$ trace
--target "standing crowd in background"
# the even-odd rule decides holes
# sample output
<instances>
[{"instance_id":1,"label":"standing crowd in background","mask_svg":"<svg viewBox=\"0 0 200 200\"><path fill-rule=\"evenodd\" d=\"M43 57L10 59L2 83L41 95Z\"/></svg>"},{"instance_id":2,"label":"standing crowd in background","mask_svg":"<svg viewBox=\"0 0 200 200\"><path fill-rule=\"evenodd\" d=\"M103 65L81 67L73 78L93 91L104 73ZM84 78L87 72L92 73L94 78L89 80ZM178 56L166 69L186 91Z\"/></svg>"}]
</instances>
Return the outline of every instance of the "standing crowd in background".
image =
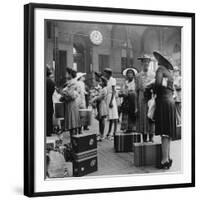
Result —
<instances>
[{"instance_id":1,"label":"standing crowd in background","mask_svg":"<svg viewBox=\"0 0 200 200\"><path fill-rule=\"evenodd\" d=\"M86 73L77 72L71 68L66 68L66 83L58 89L50 78L51 72L47 68L47 103L46 112L47 136L51 136L53 132L53 122L52 122L54 110L52 97L55 92L59 95L59 101L64 103L64 129L69 132L71 136L75 134L81 134L84 130L88 130L89 127L81 123L79 109L87 109L90 104L95 113L95 118L99 123L99 132L96 139L99 141L106 139L112 140L116 133L119 125L124 134L134 132L142 133L143 142L154 142L154 135L160 135L162 143L162 155L161 168L169 169L173 162L170 156L170 143L172 139L176 137L176 127L181 125L181 81L180 68L172 66L169 60L157 52L152 52L158 64L158 68L155 72L150 69L150 63L152 60L151 56L145 55L137 59L141 61L142 68L139 73L136 68L131 67L126 69L122 72L125 80L123 85L119 88L113 75L111 68L105 68L103 72L95 72L95 87L89 90L85 82ZM105 127L106 119L109 121L108 132L105 134Z\"/></svg>"}]
</instances>

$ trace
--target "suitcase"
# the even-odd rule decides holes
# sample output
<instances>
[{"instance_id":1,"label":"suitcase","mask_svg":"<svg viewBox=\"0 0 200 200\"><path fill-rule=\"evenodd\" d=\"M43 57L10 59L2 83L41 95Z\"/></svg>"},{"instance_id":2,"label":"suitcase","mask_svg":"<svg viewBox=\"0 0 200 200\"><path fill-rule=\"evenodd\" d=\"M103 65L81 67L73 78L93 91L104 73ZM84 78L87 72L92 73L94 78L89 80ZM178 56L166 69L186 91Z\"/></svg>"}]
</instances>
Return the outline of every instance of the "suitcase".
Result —
<instances>
[{"instance_id":1,"label":"suitcase","mask_svg":"<svg viewBox=\"0 0 200 200\"><path fill-rule=\"evenodd\" d=\"M141 134L139 133L116 133L116 135L114 137L114 147L116 152L132 152L133 150L133 143L136 143L141 142Z\"/></svg>"},{"instance_id":2,"label":"suitcase","mask_svg":"<svg viewBox=\"0 0 200 200\"><path fill-rule=\"evenodd\" d=\"M64 103L60 103L62 102L58 103L55 103L55 117L58 118L64 118Z\"/></svg>"},{"instance_id":3,"label":"suitcase","mask_svg":"<svg viewBox=\"0 0 200 200\"><path fill-rule=\"evenodd\" d=\"M92 114L92 110L90 109L79 109L79 112L81 124L83 126L87 126L91 125Z\"/></svg>"},{"instance_id":4,"label":"suitcase","mask_svg":"<svg viewBox=\"0 0 200 200\"><path fill-rule=\"evenodd\" d=\"M83 133L84 134L74 135L72 137L72 148L74 153L78 153L90 150L98 148L97 147L97 145L96 134L90 133L85 134Z\"/></svg>"},{"instance_id":5,"label":"suitcase","mask_svg":"<svg viewBox=\"0 0 200 200\"><path fill-rule=\"evenodd\" d=\"M90 173L94 172L98 170L97 163L98 165L97 161L98 163L97 156L95 155L92 156L83 158L84 159L78 159L73 161L73 176L78 177L83 176Z\"/></svg>"},{"instance_id":6,"label":"suitcase","mask_svg":"<svg viewBox=\"0 0 200 200\"><path fill-rule=\"evenodd\" d=\"M161 162L162 156L162 154L161 143L135 143L133 144L134 152L134 165L138 167L145 166L152 166L159 167Z\"/></svg>"}]
</instances>

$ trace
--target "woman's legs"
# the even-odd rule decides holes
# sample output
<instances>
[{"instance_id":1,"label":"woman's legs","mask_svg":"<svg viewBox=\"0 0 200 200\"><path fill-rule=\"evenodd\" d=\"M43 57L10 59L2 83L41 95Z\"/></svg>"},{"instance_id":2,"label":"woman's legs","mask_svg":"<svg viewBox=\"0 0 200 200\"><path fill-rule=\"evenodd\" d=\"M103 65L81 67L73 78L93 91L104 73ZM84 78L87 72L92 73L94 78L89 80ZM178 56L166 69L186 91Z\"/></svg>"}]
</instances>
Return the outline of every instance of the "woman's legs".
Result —
<instances>
[{"instance_id":1,"label":"woman's legs","mask_svg":"<svg viewBox=\"0 0 200 200\"><path fill-rule=\"evenodd\" d=\"M114 126L113 137L115 136L117 129L118 119L114 119L113 122L114 122Z\"/></svg>"},{"instance_id":2,"label":"woman's legs","mask_svg":"<svg viewBox=\"0 0 200 200\"><path fill-rule=\"evenodd\" d=\"M168 136L162 136L161 140L162 138L162 159L161 163L163 164L167 162L169 162L169 158L170 152L169 153L170 149L170 140Z\"/></svg>"},{"instance_id":3,"label":"woman's legs","mask_svg":"<svg viewBox=\"0 0 200 200\"><path fill-rule=\"evenodd\" d=\"M104 135L105 125L105 119L103 116L100 120L100 131L101 137L102 139Z\"/></svg>"},{"instance_id":4,"label":"woman's legs","mask_svg":"<svg viewBox=\"0 0 200 200\"><path fill-rule=\"evenodd\" d=\"M111 136L110 135L112 128L113 120L109 120L109 127L108 131L107 136Z\"/></svg>"}]
</instances>

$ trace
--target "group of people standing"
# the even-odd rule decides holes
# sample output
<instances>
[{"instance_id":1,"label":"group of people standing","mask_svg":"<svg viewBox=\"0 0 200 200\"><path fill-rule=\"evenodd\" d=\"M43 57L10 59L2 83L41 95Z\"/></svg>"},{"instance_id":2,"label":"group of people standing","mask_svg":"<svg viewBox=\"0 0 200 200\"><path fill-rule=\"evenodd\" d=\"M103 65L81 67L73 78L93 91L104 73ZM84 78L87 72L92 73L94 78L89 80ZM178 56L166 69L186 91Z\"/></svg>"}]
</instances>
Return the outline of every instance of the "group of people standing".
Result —
<instances>
[{"instance_id":1,"label":"group of people standing","mask_svg":"<svg viewBox=\"0 0 200 200\"><path fill-rule=\"evenodd\" d=\"M69 131L71 135L80 133L82 128L80 122L79 109L87 107L89 102L97 111L96 119L99 121L99 141L105 138L112 139L116 133L119 120L119 115L122 114L121 121L121 129L124 133L137 132L142 134L144 142L153 142L153 135L160 135L162 139L162 157L161 168L169 168L172 164L172 160L170 156L170 140L176 137L177 109L180 115L180 104L175 104L174 94L176 89L180 89L180 84L174 84L174 69L171 63L163 56L157 52L153 52L153 54L158 63L158 68L155 73L149 70L149 65L152 59L147 54L137 59L141 60L142 68L140 73L134 68L128 68L123 71L125 81L118 93L116 90L116 80L112 75L112 69L108 68L104 69L103 73L95 72L95 78L97 85L95 95L91 96L89 101L84 98L89 95L86 91L84 81L85 77L84 73L78 73L70 68L66 68L66 83L62 88L56 89L61 96L60 101L64 102L65 106L65 129ZM151 118L148 117L149 107L149 100L154 100L154 104L155 110ZM55 86L47 80L47 94L51 97L53 94L53 89ZM105 121L107 117L109 121L109 125L107 135L104 134L105 128ZM122 102L120 106L117 103L117 98L122 98ZM49 106L53 102L49 102L47 106ZM50 117L46 119L50 122ZM113 125L113 134L111 134ZM48 117L52 112L47 114Z\"/></svg>"},{"instance_id":2,"label":"group of people standing","mask_svg":"<svg viewBox=\"0 0 200 200\"><path fill-rule=\"evenodd\" d=\"M152 52L159 65L155 73L148 69L152 58L147 55L137 58L141 61L142 69L140 73L134 68L128 68L123 71L123 74L126 80L120 91L116 92L116 80L112 76L112 71L109 67L105 69L103 74L96 73L96 81L102 86L98 95L93 98L92 102L97 101L97 108L99 116L100 134L101 139L105 137L104 134L105 118L107 115L109 122L109 127L106 137L111 137L111 131L113 123L114 127L112 136L114 136L116 132L119 113L122 113L121 122L121 130L125 133L138 132L142 134L143 138L143 142L153 142L153 135L161 135L162 147L162 157L161 168L169 169L172 164L172 160L170 156L170 144L171 140L177 137L176 132L177 124L180 124L181 114L181 103L180 99L181 81L179 69L173 67L169 60L157 52ZM122 98L123 100L119 108L117 105L116 98ZM148 116L150 111L154 113L150 113L151 117ZM151 109L153 105L154 109Z\"/></svg>"},{"instance_id":3,"label":"group of people standing","mask_svg":"<svg viewBox=\"0 0 200 200\"><path fill-rule=\"evenodd\" d=\"M154 95L152 91L155 80L155 73L149 71L149 63L151 62L151 58L145 54L143 57L138 58L142 64L142 70L139 74L135 68L127 68L122 72L125 79L124 83L119 91L116 90L116 79L112 77L112 70L109 68L105 68L103 74L95 73L96 79L100 86L101 86L103 82L103 86L99 91L97 96L92 99L92 103L96 101L98 115L100 116L99 123L101 128L104 123L106 115L109 121L109 126L108 131L106 135L107 138L111 139L115 134L117 130L118 119L122 113L121 121L121 125L120 129L126 133L137 132L142 133L144 142L148 142L147 141L149 137L149 141L153 141L154 125L154 121L147 117L148 107L148 100ZM99 129L100 131L100 140L105 138L104 134L103 129ZM122 103L118 106L117 102L118 97L122 99ZM111 134L112 129L112 125L114 125L113 133ZM102 112L104 113L102 116Z\"/></svg>"}]
</instances>

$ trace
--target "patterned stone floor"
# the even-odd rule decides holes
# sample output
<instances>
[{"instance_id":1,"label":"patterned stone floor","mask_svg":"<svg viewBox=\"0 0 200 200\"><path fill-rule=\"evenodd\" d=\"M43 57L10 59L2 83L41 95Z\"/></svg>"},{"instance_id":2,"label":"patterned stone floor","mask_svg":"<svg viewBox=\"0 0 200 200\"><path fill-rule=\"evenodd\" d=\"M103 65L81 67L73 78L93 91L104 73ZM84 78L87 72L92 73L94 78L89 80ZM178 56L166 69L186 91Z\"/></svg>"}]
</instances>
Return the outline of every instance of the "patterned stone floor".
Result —
<instances>
[{"instance_id":1,"label":"patterned stone floor","mask_svg":"<svg viewBox=\"0 0 200 200\"><path fill-rule=\"evenodd\" d=\"M98 171L95 172L87 175L88 176L112 175L134 174L160 173L169 172L181 172L181 165L182 159L181 161L182 156L181 151L182 153L181 146L181 140L173 141L171 144L171 156L173 159L173 164L170 170L160 170L156 168L151 166L143 167L135 167L134 164L134 155L132 152L128 153L115 153L113 146L113 141L107 140L107 139L100 142L98 142ZM98 121L93 118L92 122L92 126L90 126L90 128L89 132L96 133L98 133ZM72 165L71 163L67 163L68 171L69 169L69 174L72 175ZM65 142L69 139L68 133L64 133L63 136ZM159 142L160 138L161 137L157 136L154 140ZM107 121L106 126L105 134L107 133L108 123ZM119 125L118 130L120 126L121 125Z\"/></svg>"}]
</instances>

